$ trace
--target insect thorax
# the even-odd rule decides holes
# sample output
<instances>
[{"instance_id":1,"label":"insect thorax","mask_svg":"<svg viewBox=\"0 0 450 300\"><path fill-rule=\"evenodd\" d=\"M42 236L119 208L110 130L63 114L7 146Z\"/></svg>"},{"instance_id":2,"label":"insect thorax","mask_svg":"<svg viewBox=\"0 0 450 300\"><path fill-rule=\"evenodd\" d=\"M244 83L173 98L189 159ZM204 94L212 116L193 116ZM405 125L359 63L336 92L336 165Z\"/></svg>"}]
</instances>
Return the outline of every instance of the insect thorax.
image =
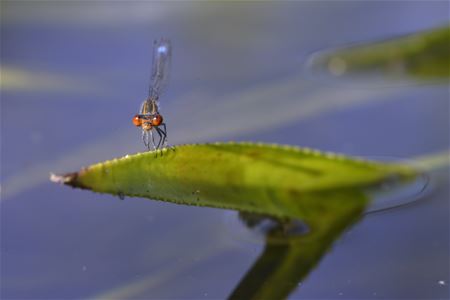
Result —
<instances>
[{"instance_id":1,"label":"insect thorax","mask_svg":"<svg viewBox=\"0 0 450 300\"><path fill-rule=\"evenodd\" d=\"M151 114L152 115L158 113L158 105L156 100L150 99L152 100L148 100L144 101L141 107L140 114L145 115Z\"/></svg>"}]
</instances>

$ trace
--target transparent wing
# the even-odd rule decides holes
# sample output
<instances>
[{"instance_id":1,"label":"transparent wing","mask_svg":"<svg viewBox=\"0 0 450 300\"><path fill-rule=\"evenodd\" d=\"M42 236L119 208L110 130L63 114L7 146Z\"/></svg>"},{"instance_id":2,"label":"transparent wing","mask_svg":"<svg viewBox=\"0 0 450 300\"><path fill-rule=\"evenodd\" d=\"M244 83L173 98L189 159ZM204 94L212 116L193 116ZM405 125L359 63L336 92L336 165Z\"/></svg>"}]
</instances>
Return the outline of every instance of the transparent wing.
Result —
<instances>
[{"instance_id":1,"label":"transparent wing","mask_svg":"<svg viewBox=\"0 0 450 300\"><path fill-rule=\"evenodd\" d=\"M153 46L153 58L152 71L149 92L149 98L157 100L163 91L169 79L169 75L171 62L171 42L167 39L161 38L159 41L155 39Z\"/></svg>"}]
</instances>

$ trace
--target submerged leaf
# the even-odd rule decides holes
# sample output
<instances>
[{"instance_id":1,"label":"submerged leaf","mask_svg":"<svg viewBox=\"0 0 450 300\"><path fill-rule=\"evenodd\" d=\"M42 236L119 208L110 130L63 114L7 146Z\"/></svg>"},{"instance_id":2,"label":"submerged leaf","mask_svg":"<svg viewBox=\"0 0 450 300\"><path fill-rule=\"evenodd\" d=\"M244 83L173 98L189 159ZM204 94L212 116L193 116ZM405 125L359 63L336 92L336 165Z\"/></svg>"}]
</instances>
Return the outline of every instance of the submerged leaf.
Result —
<instances>
[{"instance_id":1,"label":"submerged leaf","mask_svg":"<svg viewBox=\"0 0 450 300\"><path fill-rule=\"evenodd\" d=\"M136 196L182 204L197 205L238 210L285 218L300 218L308 222L320 213L324 218L326 214L348 209L352 201L361 202L361 198L352 196L362 188L390 180L408 179L415 176L415 170L407 166L379 163L355 159L339 155L294 147L246 143L216 143L178 146L173 149L165 149L156 156L155 152L139 153L93 165L78 172L54 177L53 180L75 187L122 196Z\"/></svg>"},{"instance_id":2,"label":"submerged leaf","mask_svg":"<svg viewBox=\"0 0 450 300\"><path fill-rule=\"evenodd\" d=\"M264 250L250 269L235 288L228 299L283 299L288 298L289 294L299 286L302 280L306 278L311 270L313 270L337 237L360 218L364 210L365 205L368 199L363 193L353 190L344 193L338 191L330 194L322 200L333 198L341 202L341 209L335 210L335 207L325 207L321 214L310 220L309 227L314 226L313 230L306 234L294 236L277 236L275 240L272 233L267 234Z\"/></svg>"}]
</instances>

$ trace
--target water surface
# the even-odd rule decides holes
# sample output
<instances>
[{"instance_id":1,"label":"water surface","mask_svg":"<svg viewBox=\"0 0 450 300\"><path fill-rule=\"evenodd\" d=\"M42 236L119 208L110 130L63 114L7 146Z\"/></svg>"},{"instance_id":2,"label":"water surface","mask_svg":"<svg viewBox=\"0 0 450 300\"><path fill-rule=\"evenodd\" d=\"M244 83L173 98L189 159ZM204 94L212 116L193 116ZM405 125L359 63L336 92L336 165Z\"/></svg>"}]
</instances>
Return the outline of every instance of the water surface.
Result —
<instances>
[{"instance_id":1,"label":"water surface","mask_svg":"<svg viewBox=\"0 0 450 300\"><path fill-rule=\"evenodd\" d=\"M264 249L264 236L252 234L238 219L237 213L214 209L180 206L134 198L125 199L57 186L48 181L49 173L73 171L94 162L144 150L139 131L130 123L148 89L153 39L168 36L174 46L171 79L167 92L161 99L161 110L168 124L169 144L233 140L246 140L295 145L367 157L382 156L408 159L449 149L449 91L447 85L427 83L372 85L337 82L305 75L304 65L311 53L357 42L372 41L447 24L449 6L447 2L325 2L256 3L224 2L211 3L115 2L1 2L1 140L1 295L3 299L156 298L227 298L232 292ZM367 215L338 241L306 279L291 293L290 298L447 298L449 294L449 212L448 167L432 173L437 184L426 200L393 211Z\"/></svg>"}]
</instances>

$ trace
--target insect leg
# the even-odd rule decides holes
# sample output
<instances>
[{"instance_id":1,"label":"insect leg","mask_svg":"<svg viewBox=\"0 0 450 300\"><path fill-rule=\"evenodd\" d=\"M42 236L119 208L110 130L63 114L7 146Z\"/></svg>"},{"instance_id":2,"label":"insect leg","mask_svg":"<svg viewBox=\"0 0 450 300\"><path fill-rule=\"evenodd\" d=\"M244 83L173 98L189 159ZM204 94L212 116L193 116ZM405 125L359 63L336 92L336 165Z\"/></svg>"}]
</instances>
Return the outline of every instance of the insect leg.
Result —
<instances>
[{"instance_id":1,"label":"insect leg","mask_svg":"<svg viewBox=\"0 0 450 300\"><path fill-rule=\"evenodd\" d=\"M164 138L164 147L166 147L170 149L175 151L175 148L170 146L168 146L167 133L166 125L165 123L161 123L160 127L161 126L164 128L162 129L161 130L162 134L163 132Z\"/></svg>"},{"instance_id":2,"label":"insect leg","mask_svg":"<svg viewBox=\"0 0 450 300\"><path fill-rule=\"evenodd\" d=\"M161 144L163 147L163 148L165 147L167 143L166 138L167 140L167 136L163 129L159 128L157 128L158 132L160 133L161 139Z\"/></svg>"},{"instance_id":3,"label":"insect leg","mask_svg":"<svg viewBox=\"0 0 450 300\"><path fill-rule=\"evenodd\" d=\"M163 139L163 137L161 133L161 129L160 129L157 127L155 127L155 131L156 130L158 134L160 139L159 138L159 142L157 148L159 149L162 143Z\"/></svg>"},{"instance_id":4,"label":"insect leg","mask_svg":"<svg viewBox=\"0 0 450 300\"><path fill-rule=\"evenodd\" d=\"M150 150L148 138L148 136L147 132L143 130L142 133L142 139L144 143L144 144L148 149L149 150Z\"/></svg>"},{"instance_id":5,"label":"insect leg","mask_svg":"<svg viewBox=\"0 0 450 300\"><path fill-rule=\"evenodd\" d=\"M161 138L161 133L159 131L157 127L153 127L158 134L159 136L159 141L155 148L155 157L159 156L158 155L158 152L160 152L159 149L160 151L161 140L162 136ZM161 151L161 155L162 157L162 153Z\"/></svg>"},{"instance_id":6,"label":"insect leg","mask_svg":"<svg viewBox=\"0 0 450 300\"><path fill-rule=\"evenodd\" d=\"M145 146L147 146L145 136L145 131L142 131L142 139Z\"/></svg>"},{"instance_id":7,"label":"insect leg","mask_svg":"<svg viewBox=\"0 0 450 300\"><path fill-rule=\"evenodd\" d=\"M155 142L154 139L153 132L154 131L150 130L148 131L151 137L152 142L153 150L156 150ZM150 151L150 147L148 147L149 149Z\"/></svg>"}]
</instances>

